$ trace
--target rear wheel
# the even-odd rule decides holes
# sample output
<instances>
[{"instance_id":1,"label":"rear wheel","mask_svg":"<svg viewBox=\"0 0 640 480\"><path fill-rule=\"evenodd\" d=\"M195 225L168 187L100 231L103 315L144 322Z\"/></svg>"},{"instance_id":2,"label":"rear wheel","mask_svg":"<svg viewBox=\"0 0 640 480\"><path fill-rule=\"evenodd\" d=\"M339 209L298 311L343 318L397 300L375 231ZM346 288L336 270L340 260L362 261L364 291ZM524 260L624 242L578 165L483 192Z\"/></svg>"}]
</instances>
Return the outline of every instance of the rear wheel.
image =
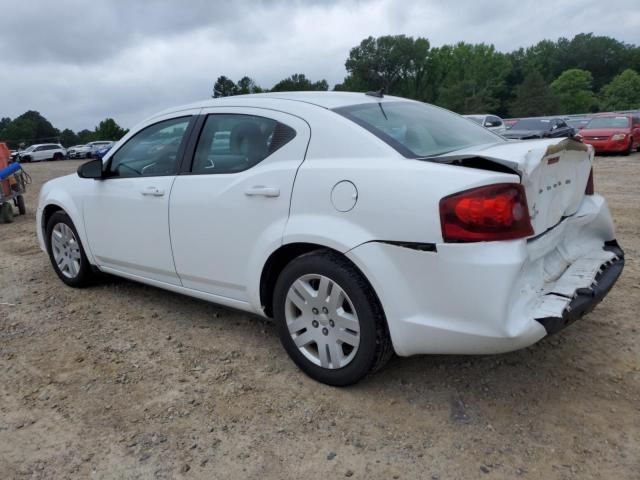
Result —
<instances>
[{"instance_id":1,"label":"rear wheel","mask_svg":"<svg viewBox=\"0 0 640 480\"><path fill-rule=\"evenodd\" d=\"M58 160L62 160L63 157L61 153L58 152L53 155L53 160L57 161Z\"/></svg>"},{"instance_id":2,"label":"rear wheel","mask_svg":"<svg viewBox=\"0 0 640 480\"><path fill-rule=\"evenodd\" d=\"M85 254L76 229L67 213L59 211L52 215L47 224L46 233L47 248L52 265L56 273L63 282L72 287L83 287L91 284L94 278L94 274Z\"/></svg>"},{"instance_id":3,"label":"rear wheel","mask_svg":"<svg viewBox=\"0 0 640 480\"><path fill-rule=\"evenodd\" d=\"M294 362L310 377L323 383L336 386L345 386L355 383L384 365L393 352L384 314L377 298L371 287L359 271L344 258L334 252L318 251L297 258L287 265L278 278L274 293L274 314L282 344Z\"/></svg>"}]
</instances>

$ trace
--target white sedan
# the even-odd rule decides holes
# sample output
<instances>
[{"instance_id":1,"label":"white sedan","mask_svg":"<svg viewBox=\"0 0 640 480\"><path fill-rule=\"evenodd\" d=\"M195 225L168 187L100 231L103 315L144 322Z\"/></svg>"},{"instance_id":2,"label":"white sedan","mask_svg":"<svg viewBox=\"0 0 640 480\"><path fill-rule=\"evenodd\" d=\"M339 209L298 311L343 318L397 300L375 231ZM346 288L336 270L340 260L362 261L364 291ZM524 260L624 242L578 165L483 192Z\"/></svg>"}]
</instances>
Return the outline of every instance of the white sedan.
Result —
<instances>
[{"instance_id":1,"label":"white sedan","mask_svg":"<svg viewBox=\"0 0 640 480\"><path fill-rule=\"evenodd\" d=\"M73 287L89 285L97 270L275 319L285 349L298 366L313 378L331 385L350 385L383 365L390 355L499 353L526 347L586 314L606 295L622 271L624 260L605 199L593 191L592 171L593 149L571 139L553 139L509 142L465 118L434 106L390 96L335 92L296 92L226 97L168 110L142 122L116 144L102 160L89 161L76 174L52 180L42 188L37 213L37 234L60 280Z\"/></svg>"}]
</instances>

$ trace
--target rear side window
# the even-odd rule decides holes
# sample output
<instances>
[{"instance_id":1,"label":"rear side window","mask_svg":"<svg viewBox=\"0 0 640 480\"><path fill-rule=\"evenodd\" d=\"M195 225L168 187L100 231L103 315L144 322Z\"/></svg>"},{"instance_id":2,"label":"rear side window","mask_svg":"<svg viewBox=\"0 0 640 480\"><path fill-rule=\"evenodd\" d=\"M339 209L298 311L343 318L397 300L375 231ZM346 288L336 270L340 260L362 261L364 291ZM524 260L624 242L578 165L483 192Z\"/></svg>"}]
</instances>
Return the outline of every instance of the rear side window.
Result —
<instances>
[{"instance_id":1,"label":"rear side window","mask_svg":"<svg viewBox=\"0 0 640 480\"><path fill-rule=\"evenodd\" d=\"M472 146L507 141L477 124L444 109L417 102L381 102L363 104L337 108L334 111L348 118L374 134L394 148L405 157L414 158L433 156Z\"/></svg>"},{"instance_id":2,"label":"rear side window","mask_svg":"<svg viewBox=\"0 0 640 480\"><path fill-rule=\"evenodd\" d=\"M294 138L296 133L292 128L275 120L259 116L236 114L211 114L207 118L203 127L194 156L192 168L192 173L199 174L209 174L232 173L247 170L260 162Z\"/></svg>"}]
</instances>

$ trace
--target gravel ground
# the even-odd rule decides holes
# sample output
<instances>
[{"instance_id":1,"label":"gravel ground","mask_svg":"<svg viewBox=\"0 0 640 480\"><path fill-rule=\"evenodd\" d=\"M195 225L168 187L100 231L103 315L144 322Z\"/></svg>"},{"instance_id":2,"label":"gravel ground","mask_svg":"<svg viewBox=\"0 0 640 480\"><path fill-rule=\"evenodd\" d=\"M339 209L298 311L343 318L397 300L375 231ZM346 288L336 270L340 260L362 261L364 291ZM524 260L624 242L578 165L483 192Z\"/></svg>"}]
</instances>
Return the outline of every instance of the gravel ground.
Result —
<instances>
[{"instance_id":1,"label":"gravel ground","mask_svg":"<svg viewBox=\"0 0 640 480\"><path fill-rule=\"evenodd\" d=\"M91 289L75 290L61 284L35 241L34 213L39 189L45 180L75 171L78 161L50 162L25 166L34 179L27 197L28 214L0 227L0 478L14 478L323 478L327 477L426 479L508 478L551 479L640 479L640 351L637 314L640 309L640 153L629 157L605 157L596 159L596 188L607 196L617 224L619 242L627 252L627 265L621 280L603 303L582 321L526 350L495 356L426 356L392 360L383 371L351 388L335 389L313 382L297 370L281 348L273 325L259 318L128 281L112 279Z\"/></svg>"}]
</instances>

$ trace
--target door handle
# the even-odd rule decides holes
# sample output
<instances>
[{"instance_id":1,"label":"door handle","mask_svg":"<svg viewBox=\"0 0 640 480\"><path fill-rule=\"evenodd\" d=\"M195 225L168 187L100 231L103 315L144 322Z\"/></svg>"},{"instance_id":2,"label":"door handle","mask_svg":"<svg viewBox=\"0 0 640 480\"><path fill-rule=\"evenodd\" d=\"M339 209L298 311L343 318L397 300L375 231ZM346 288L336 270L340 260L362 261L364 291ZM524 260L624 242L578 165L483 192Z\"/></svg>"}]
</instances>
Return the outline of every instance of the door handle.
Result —
<instances>
[{"instance_id":1,"label":"door handle","mask_svg":"<svg viewBox=\"0 0 640 480\"><path fill-rule=\"evenodd\" d=\"M155 196L159 197L164 196L164 190L156 187L154 186L149 186L147 187L141 191L141 194L145 196Z\"/></svg>"},{"instance_id":2,"label":"door handle","mask_svg":"<svg viewBox=\"0 0 640 480\"><path fill-rule=\"evenodd\" d=\"M253 186L245 190L245 195L250 196L276 197L280 196L280 189L276 187L271 187L260 185L256 185L258 186Z\"/></svg>"}]
</instances>

